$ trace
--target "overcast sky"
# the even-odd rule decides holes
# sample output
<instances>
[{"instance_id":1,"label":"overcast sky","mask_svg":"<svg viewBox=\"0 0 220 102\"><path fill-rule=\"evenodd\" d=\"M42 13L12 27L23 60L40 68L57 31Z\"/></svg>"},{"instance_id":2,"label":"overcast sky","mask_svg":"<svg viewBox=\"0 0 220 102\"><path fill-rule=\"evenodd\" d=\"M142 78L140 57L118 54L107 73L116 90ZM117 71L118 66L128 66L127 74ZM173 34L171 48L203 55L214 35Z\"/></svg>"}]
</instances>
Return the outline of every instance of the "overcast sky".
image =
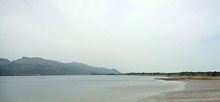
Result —
<instances>
[{"instance_id":1,"label":"overcast sky","mask_svg":"<svg viewBox=\"0 0 220 102\"><path fill-rule=\"evenodd\" d=\"M188 71L220 71L220 0L0 0L0 57L15 60L23 56L32 57L40 57L65 62L72 62L74 61L88 64L93 66L97 66L111 68L115 68L122 72L165 72Z\"/></svg>"}]
</instances>

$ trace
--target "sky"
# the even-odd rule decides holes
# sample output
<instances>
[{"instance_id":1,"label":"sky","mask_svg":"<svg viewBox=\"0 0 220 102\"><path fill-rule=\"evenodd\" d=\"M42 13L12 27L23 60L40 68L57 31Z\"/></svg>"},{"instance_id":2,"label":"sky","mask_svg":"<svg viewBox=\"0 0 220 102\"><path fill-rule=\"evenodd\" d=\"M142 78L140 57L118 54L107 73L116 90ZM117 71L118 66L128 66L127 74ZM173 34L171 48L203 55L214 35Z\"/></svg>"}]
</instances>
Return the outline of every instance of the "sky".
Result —
<instances>
[{"instance_id":1,"label":"sky","mask_svg":"<svg viewBox=\"0 0 220 102\"><path fill-rule=\"evenodd\" d=\"M121 72L168 72L191 71L220 71L220 0L0 0L0 57L14 60L23 56L32 57L41 57L47 59L55 60L63 62L79 62L94 66L111 68L115 68Z\"/></svg>"}]
</instances>

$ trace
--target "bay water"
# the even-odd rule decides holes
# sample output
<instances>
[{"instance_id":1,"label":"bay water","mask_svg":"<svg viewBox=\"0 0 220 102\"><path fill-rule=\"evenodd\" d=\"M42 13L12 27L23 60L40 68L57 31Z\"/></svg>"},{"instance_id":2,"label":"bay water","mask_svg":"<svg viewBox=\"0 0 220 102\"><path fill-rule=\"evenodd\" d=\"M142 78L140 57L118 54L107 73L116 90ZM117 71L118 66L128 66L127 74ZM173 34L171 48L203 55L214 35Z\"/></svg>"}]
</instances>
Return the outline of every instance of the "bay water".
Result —
<instances>
[{"instance_id":1,"label":"bay water","mask_svg":"<svg viewBox=\"0 0 220 102\"><path fill-rule=\"evenodd\" d=\"M169 81L157 80L152 76L139 76L117 75L61 75L57 76L0 76L0 102L135 102L146 97L166 92L170 91L179 90L183 89L184 83L176 81Z\"/></svg>"}]
</instances>

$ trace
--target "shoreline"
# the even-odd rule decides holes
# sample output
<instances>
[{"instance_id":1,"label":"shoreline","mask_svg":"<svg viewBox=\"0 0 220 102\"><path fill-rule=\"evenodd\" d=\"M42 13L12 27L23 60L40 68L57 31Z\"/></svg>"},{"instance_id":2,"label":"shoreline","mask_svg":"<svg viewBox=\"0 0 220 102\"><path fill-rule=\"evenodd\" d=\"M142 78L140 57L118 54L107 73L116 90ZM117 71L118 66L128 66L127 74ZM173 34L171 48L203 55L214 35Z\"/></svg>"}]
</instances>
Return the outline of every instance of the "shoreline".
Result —
<instances>
[{"instance_id":1,"label":"shoreline","mask_svg":"<svg viewBox=\"0 0 220 102\"><path fill-rule=\"evenodd\" d=\"M191 80L220 80L220 76L212 76L214 77L208 76L169 76L171 77L161 78L157 78L155 79L170 81L178 81Z\"/></svg>"},{"instance_id":2,"label":"shoreline","mask_svg":"<svg viewBox=\"0 0 220 102\"><path fill-rule=\"evenodd\" d=\"M156 79L168 81L180 81L185 83L184 88L183 90L171 91L163 93L161 93L158 95L150 96L142 99L137 102L220 102L220 80L215 78L217 78L218 77L212 78L208 77L207 79L204 79L204 77L200 78L202 77L178 77L174 76L176 77L160 78L156 78Z\"/></svg>"}]
</instances>

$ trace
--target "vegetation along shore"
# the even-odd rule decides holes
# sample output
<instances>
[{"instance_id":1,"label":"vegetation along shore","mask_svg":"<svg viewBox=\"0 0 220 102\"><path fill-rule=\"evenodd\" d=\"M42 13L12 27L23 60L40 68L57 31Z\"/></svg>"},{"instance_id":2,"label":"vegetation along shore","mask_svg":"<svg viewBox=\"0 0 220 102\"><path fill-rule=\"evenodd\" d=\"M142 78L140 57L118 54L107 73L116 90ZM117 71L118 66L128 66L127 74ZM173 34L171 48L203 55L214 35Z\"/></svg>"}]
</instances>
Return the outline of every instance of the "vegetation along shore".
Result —
<instances>
[{"instance_id":1,"label":"vegetation along shore","mask_svg":"<svg viewBox=\"0 0 220 102\"><path fill-rule=\"evenodd\" d=\"M185 72L169 73L158 73L160 72L154 73L128 73L125 75L139 75L154 76L165 76L165 78L157 78L155 79L165 80L169 80L167 81L172 80L220 80L220 72L215 71L211 71L209 72Z\"/></svg>"}]
</instances>

